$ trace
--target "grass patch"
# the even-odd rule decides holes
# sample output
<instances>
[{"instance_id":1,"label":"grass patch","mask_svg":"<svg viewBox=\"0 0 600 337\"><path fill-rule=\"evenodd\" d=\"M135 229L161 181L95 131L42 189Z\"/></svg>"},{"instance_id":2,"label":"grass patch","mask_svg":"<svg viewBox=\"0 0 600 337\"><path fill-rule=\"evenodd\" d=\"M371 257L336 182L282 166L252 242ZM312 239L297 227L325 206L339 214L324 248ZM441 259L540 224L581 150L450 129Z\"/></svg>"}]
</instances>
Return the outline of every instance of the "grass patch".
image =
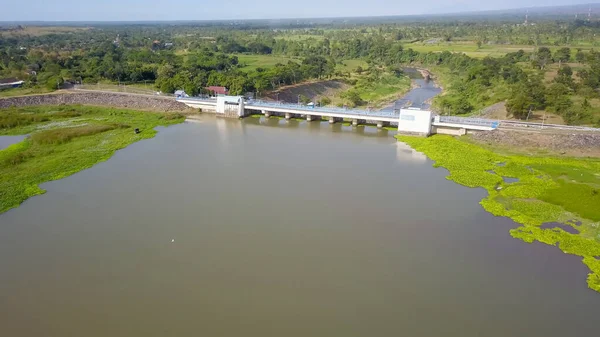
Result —
<instances>
[{"instance_id":1,"label":"grass patch","mask_svg":"<svg viewBox=\"0 0 600 337\"><path fill-rule=\"evenodd\" d=\"M53 91L53 90L45 88L46 87L34 87L32 88L14 88L4 89L0 90L0 97L7 97L20 96L38 94L48 93Z\"/></svg>"},{"instance_id":2,"label":"grass patch","mask_svg":"<svg viewBox=\"0 0 600 337\"><path fill-rule=\"evenodd\" d=\"M10 114L19 121L28 121L24 123L11 124L10 128L0 128L0 135L11 134L31 134L25 140L0 151L0 214L19 205L29 197L44 193L38 185L48 181L60 179L90 167L111 157L114 152L142 139L151 138L156 134L155 127L161 125L169 125L182 122L183 118L178 114L165 114L119 109L84 106L45 106L21 108L0 109L0 116ZM138 128L142 131L136 134L132 128ZM75 122L80 125L72 126Z\"/></svg>"},{"instance_id":3,"label":"grass patch","mask_svg":"<svg viewBox=\"0 0 600 337\"><path fill-rule=\"evenodd\" d=\"M559 187L547 191L542 195L540 199L553 204L559 205L566 210L570 212L575 213L584 218L596 221L600 221L600 188L596 188L584 183L574 183L562 181L559 181Z\"/></svg>"},{"instance_id":4,"label":"grass patch","mask_svg":"<svg viewBox=\"0 0 600 337\"><path fill-rule=\"evenodd\" d=\"M401 141L422 152L435 161L434 166L447 168L451 174L446 178L465 186L486 188L488 196L480 202L483 208L494 215L508 217L522 225L510 231L511 236L530 243L536 241L559 247L565 253L581 256L584 262L591 270L587 281L590 288L600 292L600 263L594 258L600 255L600 200L597 174L600 170L600 160L588 159L561 158L500 154L465 141L448 136L437 135L429 138L420 138L405 136L395 136ZM542 229L540 225L551 222L577 224L578 234L571 234L559 228ZM514 183L504 183L502 176L520 179Z\"/></svg>"},{"instance_id":5,"label":"grass patch","mask_svg":"<svg viewBox=\"0 0 600 337\"><path fill-rule=\"evenodd\" d=\"M31 142L38 144L60 144L68 142L75 138L80 137L93 135L114 129L115 125L90 125L86 126L47 130L35 133L31 137Z\"/></svg>"},{"instance_id":6,"label":"grass patch","mask_svg":"<svg viewBox=\"0 0 600 337\"><path fill-rule=\"evenodd\" d=\"M258 68L268 69L273 67L278 64L286 64L290 61L295 62L300 62L299 60L291 58L279 56L269 55L242 54L234 54L238 57L238 61L240 65L240 70L246 72L254 71Z\"/></svg>"},{"instance_id":7,"label":"grass patch","mask_svg":"<svg viewBox=\"0 0 600 337\"><path fill-rule=\"evenodd\" d=\"M62 109L58 111L48 111L45 113L38 113L39 111L34 108L30 109L24 108L18 110L14 108L3 109L5 110L0 114L0 130L4 131L15 128L46 122L53 120L65 118L69 118L81 116L80 112L74 108L72 110L66 109Z\"/></svg>"},{"instance_id":8,"label":"grass patch","mask_svg":"<svg viewBox=\"0 0 600 337\"><path fill-rule=\"evenodd\" d=\"M353 87L345 92L340 93L338 98L333 100L333 103L341 103L353 107L355 103L345 98L351 92L356 92L362 101L359 105L367 105L373 107L379 107L392 102L400 98L410 90L411 86L411 81L409 77L402 75L398 76L391 73L383 73L379 75L364 74L358 77L353 84Z\"/></svg>"},{"instance_id":9,"label":"grass patch","mask_svg":"<svg viewBox=\"0 0 600 337\"><path fill-rule=\"evenodd\" d=\"M367 69L368 68L368 64L365 60L359 59L347 59L349 60L345 60L339 61L336 65L336 70L346 73L354 73L359 66L363 69Z\"/></svg>"}]
</instances>

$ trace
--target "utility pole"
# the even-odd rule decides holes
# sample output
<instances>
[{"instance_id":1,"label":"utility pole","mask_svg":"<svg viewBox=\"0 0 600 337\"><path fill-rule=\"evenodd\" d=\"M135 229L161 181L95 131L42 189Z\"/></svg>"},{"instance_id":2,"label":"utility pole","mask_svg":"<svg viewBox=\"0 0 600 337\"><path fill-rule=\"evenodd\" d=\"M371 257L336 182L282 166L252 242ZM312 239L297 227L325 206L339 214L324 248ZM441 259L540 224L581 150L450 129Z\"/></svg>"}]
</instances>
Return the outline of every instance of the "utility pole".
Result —
<instances>
[{"instance_id":1,"label":"utility pole","mask_svg":"<svg viewBox=\"0 0 600 337\"><path fill-rule=\"evenodd\" d=\"M546 117L546 112L544 109L544 115L542 121L542 130L544 127L544 125Z\"/></svg>"}]
</instances>

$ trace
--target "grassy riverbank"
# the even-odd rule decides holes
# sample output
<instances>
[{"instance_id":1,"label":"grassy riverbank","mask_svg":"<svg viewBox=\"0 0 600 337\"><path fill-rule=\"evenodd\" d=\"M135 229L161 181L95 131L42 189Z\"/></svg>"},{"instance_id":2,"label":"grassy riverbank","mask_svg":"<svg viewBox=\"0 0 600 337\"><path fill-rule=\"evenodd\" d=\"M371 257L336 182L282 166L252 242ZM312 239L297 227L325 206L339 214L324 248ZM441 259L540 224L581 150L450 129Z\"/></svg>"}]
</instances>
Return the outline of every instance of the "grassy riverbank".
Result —
<instances>
[{"instance_id":1,"label":"grassy riverbank","mask_svg":"<svg viewBox=\"0 0 600 337\"><path fill-rule=\"evenodd\" d=\"M111 157L114 152L142 139L151 138L156 134L155 127L169 125L183 121L183 117L177 114L152 113L121 109L84 106L45 106L20 108L0 109L0 135L11 135L30 134L26 140L0 151L0 213L16 207L28 198L45 192L38 185L45 182L63 178L92 166ZM139 134L134 133L135 128L141 129Z\"/></svg>"},{"instance_id":2,"label":"grassy riverbank","mask_svg":"<svg viewBox=\"0 0 600 337\"><path fill-rule=\"evenodd\" d=\"M559 247L565 253L581 256L583 261L591 270L587 280L589 288L600 292L600 159L582 159L555 157L542 157L501 154L463 140L447 136L436 135L428 138L418 138L406 136L396 136L399 140L408 144L416 150L424 153L435 162L434 166L447 168L450 173L448 179L465 186L485 188L490 195L480 202L484 209L497 216L507 216L522 225L510 231L511 236L529 243L536 241ZM506 183L503 178L517 178L518 182Z\"/></svg>"}]
</instances>

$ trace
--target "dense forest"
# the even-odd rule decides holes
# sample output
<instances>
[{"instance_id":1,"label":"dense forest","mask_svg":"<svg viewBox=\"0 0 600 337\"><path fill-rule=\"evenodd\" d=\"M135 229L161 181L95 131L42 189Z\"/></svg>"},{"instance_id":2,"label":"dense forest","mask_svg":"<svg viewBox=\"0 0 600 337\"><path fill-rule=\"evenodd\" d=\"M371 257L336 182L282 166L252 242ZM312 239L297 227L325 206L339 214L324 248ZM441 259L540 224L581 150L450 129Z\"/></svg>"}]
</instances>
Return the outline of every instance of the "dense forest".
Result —
<instances>
[{"instance_id":1,"label":"dense forest","mask_svg":"<svg viewBox=\"0 0 600 337\"><path fill-rule=\"evenodd\" d=\"M190 96L202 93L205 87L213 85L226 86L232 94L261 93L286 85L314 80L335 78L355 87L340 95L351 105L367 104L356 87L362 82L390 81L393 77L402 78L402 68L408 65L425 67L432 71L444 88L444 93L433 102L438 112L450 114L473 114L492 104L505 101L507 112L516 118L527 119L532 111L544 111L561 116L568 124L596 124L599 118L600 53L594 50L600 43L600 22L593 20L542 20L537 23L445 21L440 22L361 24L342 26L319 26L300 28L233 25L144 25L101 25L93 27L68 27L58 32L42 27L14 27L0 31L0 78L18 78L26 81L25 87L54 90L66 83L146 83L167 94L183 88ZM240 59L247 55L284 57L286 61L264 66L249 67ZM358 59L363 65L350 68L341 66Z\"/></svg>"}]
</instances>

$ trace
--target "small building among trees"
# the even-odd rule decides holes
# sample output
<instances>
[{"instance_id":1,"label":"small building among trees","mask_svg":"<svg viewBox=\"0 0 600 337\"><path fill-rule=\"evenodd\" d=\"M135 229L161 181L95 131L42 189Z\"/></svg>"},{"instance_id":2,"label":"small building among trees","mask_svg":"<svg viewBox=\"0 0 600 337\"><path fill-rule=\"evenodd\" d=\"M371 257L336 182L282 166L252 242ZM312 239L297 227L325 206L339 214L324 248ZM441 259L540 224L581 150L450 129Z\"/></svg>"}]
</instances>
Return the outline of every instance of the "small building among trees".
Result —
<instances>
[{"instance_id":1,"label":"small building among trees","mask_svg":"<svg viewBox=\"0 0 600 337\"><path fill-rule=\"evenodd\" d=\"M205 91L206 89L209 93L210 94L214 96L223 95L228 95L229 92L227 88L222 86L208 86L210 87L205 87Z\"/></svg>"}]
</instances>

